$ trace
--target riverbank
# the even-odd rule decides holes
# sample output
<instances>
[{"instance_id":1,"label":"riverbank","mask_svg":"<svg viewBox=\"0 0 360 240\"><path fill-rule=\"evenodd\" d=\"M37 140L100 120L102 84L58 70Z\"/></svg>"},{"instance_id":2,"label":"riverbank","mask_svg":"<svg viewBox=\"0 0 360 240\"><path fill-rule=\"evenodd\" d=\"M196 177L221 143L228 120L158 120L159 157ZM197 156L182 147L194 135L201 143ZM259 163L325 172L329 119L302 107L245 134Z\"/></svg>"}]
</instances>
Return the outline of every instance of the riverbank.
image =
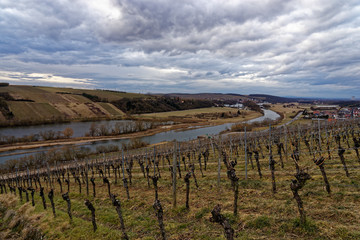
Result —
<instances>
[{"instance_id":1,"label":"riverbank","mask_svg":"<svg viewBox=\"0 0 360 240\"><path fill-rule=\"evenodd\" d=\"M181 123L173 125L159 126L153 129L147 129L149 130L134 133L124 134L116 136L110 136L80 137L68 139L63 139L44 141L10 144L1 146L0 153L21 150L27 150L44 147L48 147L64 145L83 144L101 141L106 141L126 139L145 137L168 131L183 131L206 127L216 126L228 123L235 123L241 121L246 121L260 117L262 114L251 111L246 111L246 114L237 117L219 118L213 119L211 120L194 117L198 114L205 114L204 110L199 109L198 111L190 110L192 111L180 111L177 114L173 112L167 116L163 114L164 117L182 117L187 118L187 123ZM217 109L212 109L211 113L237 112L237 109L225 108L221 108ZM12 153L1 155L4 156L11 156ZM24 153L31 153L30 152L22 152ZM139 121L141 119L138 115Z\"/></svg>"}]
</instances>

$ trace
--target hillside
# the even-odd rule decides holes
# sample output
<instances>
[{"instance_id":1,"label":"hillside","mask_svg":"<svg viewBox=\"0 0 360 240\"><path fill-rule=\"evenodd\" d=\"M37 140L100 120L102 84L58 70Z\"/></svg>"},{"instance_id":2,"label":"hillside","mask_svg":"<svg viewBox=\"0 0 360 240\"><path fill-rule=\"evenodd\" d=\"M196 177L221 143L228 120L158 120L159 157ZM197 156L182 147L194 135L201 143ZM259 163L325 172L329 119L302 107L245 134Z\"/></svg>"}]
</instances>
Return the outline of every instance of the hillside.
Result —
<instances>
[{"instance_id":1,"label":"hillside","mask_svg":"<svg viewBox=\"0 0 360 240\"><path fill-rule=\"evenodd\" d=\"M182 93L168 93L170 94L165 94L162 96L174 97L178 97L184 99L193 99L212 100L221 100L225 101L232 100L248 100L247 96L243 95L236 94L232 94L212 93L198 93L194 94Z\"/></svg>"},{"instance_id":2,"label":"hillside","mask_svg":"<svg viewBox=\"0 0 360 240\"><path fill-rule=\"evenodd\" d=\"M198 93L194 94L180 93L171 93L169 94L164 94L164 96L175 97L179 97L185 99L196 99L209 100L214 101L220 103L234 103L239 101L256 100L260 101L260 102L264 101L272 103L280 103L293 102L298 100L299 99L292 98L288 98L270 95L264 94L253 94L245 95L230 93L225 94L219 93Z\"/></svg>"},{"instance_id":3,"label":"hillside","mask_svg":"<svg viewBox=\"0 0 360 240\"><path fill-rule=\"evenodd\" d=\"M129 93L98 90L89 90L65 88L42 87L30 86L11 85L9 86L0 87L0 122L2 125L33 124L44 122L57 122L72 120L84 120L104 118L110 119L122 117L124 113L108 101L114 101L119 100L125 97L129 99L145 97L144 95Z\"/></svg>"},{"instance_id":4,"label":"hillside","mask_svg":"<svg viewBox=\"0 0 360 240\"><path fill-rule=\"evenodd\" d=\"M159 96L120 92L105 90L96 90L63 88L13 85L7 86L0 86L0 126L19 125L30 125L37 124L82 120L117 119L121 118L126 115L183 110L210 107L214 105L212 101L201 99L184 99L179 97Z\"/></svg>"},{"instance_id":5,"label":"hillside","mask_svg":"<svg viewBox=\"0 0 360 240\"><path fill-rule=\"evenodd\" d=\"M264 94L250 94L249 97L254 98L259 100L268 102L273 103L284 103L293 102L297 101L297 99L281 97L277 96L270 95Z\"/></svg>"}]
</instances>

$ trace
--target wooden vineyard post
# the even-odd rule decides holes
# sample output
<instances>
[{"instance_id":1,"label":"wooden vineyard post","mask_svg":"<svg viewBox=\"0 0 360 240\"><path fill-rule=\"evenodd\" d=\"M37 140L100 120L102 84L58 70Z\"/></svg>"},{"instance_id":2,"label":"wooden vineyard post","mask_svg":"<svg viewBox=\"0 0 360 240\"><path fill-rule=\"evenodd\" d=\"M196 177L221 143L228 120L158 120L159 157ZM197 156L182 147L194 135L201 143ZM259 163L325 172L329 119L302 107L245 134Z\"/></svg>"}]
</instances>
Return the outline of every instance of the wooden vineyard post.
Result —
<instances>
[{"instance_id":1,"label":"wooden vineyard post","mask_svg":"<svg viewBox=\"0 0 360 240\"><path fill-rule=\"evenodd\" d=\"M228 168L228 176L232 183L234 190L234 212L233 210L234 216L237 216L237 210L238 206L237 206L239 190L238 189L239 185L238 183L239 179L236 175L235 170L233 167L234 166L229 165Z\"/></svg>"},{"instance_id":2,"label":"wooden vineyard post","mask_svg":"<svg viewBox=\"0 0 360 240\"><path fill-rule=\"evenodd\" d=\"M128 177L130 185L132 184L132 179L131 166L130 166L132 159L129 164L128 159L130 157L126 157L128 158L125 158L125 164L126 168L125 169L128 175Z\"/></svg>"},{"instance_id":3,"label":"wooden vineyard post","mask_svg":"<svg viewBox=\"0 0 360 240\"><path fill-rule=\"evenodd\" d=\"M272 153L272 148L271 143L272 145L271 136L271 123L269 126L269 145L268 143L269 149L269 168L271 168L270 165L271 167Z\"/></svg>"},{"instance_id":4,"label":"wooden vineyard post","mask_svg":"<svg viewBox=\"0 0 360 240\"><path fill-rule=\"evenodd\" d=\"M44 187L40 187L40 197L42 198L43 208L46 209L47 209L47 208L44 192Z\"/></svg>"},{"instance_id":5,"label":"wooden vineyard post","mask_svg":"<svg viewBox=\"0 0 360 240\"><path fill-rule=\"evenodd\" d=\"M218 166L218 172L217 185L219 190L220 188L220 182L221 174L220 176L221 164L221 157L220 152L219 150ZM216 155L213 143L212 138L210 138L212 149L213 149L214 159L216 159Z\"/></svg>"},{"instance_id":6,"label":"wooden vineyard post","mask_svg":"<svg viewBox=\"0 0 360 240\"><path fill-rule=\"evenodd\" d=\"M327 146L328 159L330 160L331 159L330 144L330 140L329 140L332 135L328 133L327 122L325 125L325 130L327 142L326 144Z\"/></svg>"},{"instance_id":7,"label":"wooden vineyard post","mask_svg":"<svg viewBox=\"0 0 360 240\"><path fill-rule=\"evenodd\" d=\"M222 139L220 134L219 136L219 142L220 142L218 150L219 154L218 163L218 178L219 188L220 190L220 186L221 172L221 152L220 150L222 146Z\"/></svg>"},{"instance_id":8,"label":"wooden vineyard post","mask_svg":"<svg viewBox=\"0 0 360 240\"><path fill-rule=\"evenodd\" d=\"M300 125L299 124L297 125L298 129L298 155L300 159L301 149L301 138Z\"/></svg>"},{"instance_id":9,"label":"wooden vineyard post","mask_svg":"<svg viewBox=\"0 0 360 240\"><path fill-rule=\"evenodd\" d=\"M55 208L54 202L53 200L54 196L54 192L53 189L51 189L48 195L49 198L51 203L52 210L54 217L56 217Z\"/></svg>"},{"instance_id":10,"label":"wooden vineyard post","mask_svg":"<svg viewBox=\"0 0 360 240\"><path fill-rule=\"evenodd\" d=\"M107 184L108 189L108 193L110 200L111 198L110 183L107 177L104 177L103 179L103 183L106 184Z\"/></svg>"},{"instance_id":11,"label":"wooden vineyard post","mask_svg":"<svg viewBox=\"0 0 360 240\"><path fill-rule=\"evenodd\" d=\"M175 154L177 158L177 167L179 174L179 178L182 178L181 171L181 160L180 147L180 143L178 143L178 149L176 149Z\"/></svg>"},{"instance_id":12,"label":"wooden vineyard post","mask_svg":"<svg viewBox=\"0 0 360 240\"><path fill-rule=\"evenodd\" d=\"M77 175L75 178L76 183L77 181L79 185L79 192L81 195L81 182L79 177Z\"/></svg>"},{"instance_id":13,"label":"wooden vineyard post","mask_svg":"<svg viewBox=\"0 0 360 240\"><path fill-rule=\"evenodd\" d=\"M343 165L343 167L347 177L350 177L350 175L347 168L344 156L345 150L346 149L342 148L339 144L338 154Z\"/></svg>"},{"instance_id":14,"label":"wooden vineyard post","mask_svg":"<svg viewBox=\"0 0 360 240\"><path fill-rule=\"evenodd\" d=\"M28 187L31 187L32 186L32 182L30 176L29 169L27 166L27 175Z\"/></svg>"},{"instance_id":15,"label":"wooden vineyard post","mask_svg":"<svg viewBox=\"0 0 360 240\"><path fill-rule=\"evenodd\" d=\"M157 183L159 178L157 177L159 176L154 175L156 176L150 177L152 179L154 187L155 195L155 200L158 200L158 188Z\"/></svg>"},{"instance_id":16,"label":"wooden vineyard post","mask_svg":"<svg viewBox=\"0 0 360 240\"><path fill-rule=\"evenodd\" d=\"M259 152L257 148L255 151L254 149L254 156L256 161L258 172L260 179L262 178L261 168L259 160Z\"/></svg>"},{"instance_id":17,"label":"wooden vineyard post","mask_svg":"<svg viewBox=\"0 0 360 240\"><path fill-rule=\"evenodd\" d=\"M88 158L85 159L86 163L85 175L86 189L86 193L88 197L89 195L89 184L88 173L89 169Z\"/></svg>"},{"instance_id":18,"label":"wooden vineyard post","mask_svg":"<svg viewBox=\"0 0 360 240\"><path fill-rule=\"evenodd\" d=\"M125 169L124 162L124 151L122 151L122 166L123 180L124 188L126 189L127 197L128 201L130 199L129 190L127 180L125 177L124 167Z\"/></svg>"},{"instance_id":19,"label":"wooden vineyard post","mask_svg":"<svg viewBox=\"0 0 360 240\"><path fill-rule=\"evenodd\" d=\"M202 157L201 150L201 143L199 138L198 156L198 158L199 166L202 177L204 177L203 170L202 170L201 155Z\"/></svg>"},{"instance_id":20,"label":"wooden vineyard post","mask_svg":"<svg viewBox=\"0 0 360 240\"><path fill-rule=\"evenodd\" d=\"M276 163L274 159L273 160L272 149L272 144L271 129L271 125L270 123L269 130L269 167L271 171L272 183L272 190L274 194L276 193L276 189L275 174L275 163Z\"/></svg>"},{"instance_id":21,"label":"wooden vineyard post","mask_svg":"<svg viewBox=\"0 0 360 240\"><path fill-rule=\"evenodd\" d=\"M276 192L276 188L275 173L275 163L276 163L271 154L270 156L270 167L272 179L272 188L274 195Z\"/></svg>"},{"instance_id":22,"label":"wooden vineyard post","mask_svg":"<svg viewBox=\"0 0 360 240\"><path fill-rule=\"evenodd\" d=\"M288 160L288 155L287 140L287 133L285 125L284 127L284 140L285 148L284 146L285 152L284 150L285 156L285 162L289 161Z\"/></svg>"},{"instance_id":23,"label":"wooden vineyard post","mask_svg":"<svg viewBox=\"0 0 360 240\"><path fill-rule=\"evenodd\" d=\"M156 199L153 205L154 210L155 208L157 218L158 218L159 227L161 232L162 240L166 240L166 236L165 231L163 220L163 210L160 201L157 199Z\"/></svg>"},{"instance_id":24,"label":"wooden vineyard post","mask_svg":"<svg viewBox=\"0 0 360 240\"><path fill-rule=\"evenodd\" d=\"M179 165L178 165L180 169L181 165L180 167L181 163L182 156L181 153L181 143L178 143L178 154L179 158L178 159ZM186 171L186 164L184 160L184 171Z\"/></svg>"},{"instance_id":25,"label":"wooden vineyard post","mask_svg":"<svg viewBox=\"0 0 360 240\"><path fill-rule=\"evenodd\" d=\"M147 181L149 189L150 188L149 173L149 165L147 153L147 149L145 149L145 154L146 168L145 166Z\"/></svg>"},{"instance_id":26,"label":"wooden vineyard post","mask_svg":"<svg viewBox=\"0 0 360 240\"><path fill-rule=\"evenodd\" d=\"M156 174L156 163L155 165L156 159L156 148L154 145L153 152L153 161L154 173L154 177Z\"/></svg>"},{"instance_id":27,"label":"wooden vineyard post","mask_svg":"<svg viewBox=\"0 0 360 240\"><path fill-rule=\"evenodd\" d=\"M60 193L62 193L63 192L62 187L62 183L60 179L61 178L57 178L57 181L60 187Z\"/></svg>"},{"instance_id":28,"label":"wooden vineyard post","mask_svg":"<svg viewBox=\"0 0 360 240\"><path fill-rule=\"evenodd\" d=\"M247 140L246 129L246 125L244 128L245 135L244 138L245 144L244 142L245 146L245 180L247 180L248 176L247 167L248 167L247 152Z\"/></svg>"},{"instance_id":29,"label":"wooden vineyard post","mask_svg":"<svg viewBox=\"0 0 360 240\"><path fill-rule=\"evenodd\" d=\"M128 240L128 238L127 234L125 230L125 226L124 221L122 214L121 205L120 201L118 199L117 200L115 195L111 194L111 198L113 205L114 206L115 206L120 222L122 232L123 232L122 238L126 240Z\"/></svg>"},{"instance_id":30,"label":"wooden vineyard post","mask_svg":"<svg viewBox=\"0 0 360 240\"><path fill-rule=\"evenodd\" d=\"M347 177L350 177L350 175L347 168L344 156L345 150L346 149L342 148L341 143L341 138L339 134L337 135L336 136L336 140L338 144L338 154L340 158L342 164Z\"/></svg>"},{"instance_id":31,"label":"wooden vineyard post","mask_svg":"<svg viewBox=\"0 0 360 240\"><path fill-rule=\"evenodd\" d=\"M91 177L90 180L92 184L93 188L93 196L95 199L96 195L95 182L95 178L93 177Z\"/></svg>"},{"instance_id":32,"label":"wooden vineyard post","mask_svg":"<svg viewBox=\"0 0 360 240\"><path fill-rule=\"evenodd\" d=\"M355 150L358 161L360 164L360 159L359 150L358 150L360 146L360 139L358 140L353 134L354 149Z\"/></svg>"},{"instance_id":33,"label":"wooden vineyard post","mask_svg":"<svg viewBox=\"0 0 360 240\"><path fill-rule=\"evenodd\" d=\"M70 221L72 221L71 206L71 202L69 197L68 192L63 194L62 195L63 200L67 202L67 208L68 206L67 210L68 216L69 214Z\"/></svg>"},{"instance_id":34,"label":"wooden vineyard post","mask_svg":"<svg viewBox=\"0 0 360 240\"><path fill-rule=\"evenodd\" d=\"M28 193L26 189L26 188L21 189L23 190L24 193L25 191L26 201L27 202L29 202L29 198ZM25 185L24 186L25 188Z\"/></svg>"},{"instance_id":35,"label":"wooden vineyard post","mask_svg":"<svg viewBox=\"0 0 360 240\"><path fill-rule=\"evenodd\" d=\"M91 216L93 227L93 231L95 232L97 230L97 226L95 216L95 209L91 202L87 199L85 200L85 204L87 207L91 212Z\"/></svg>"},{"instance_id":36,"label":"wooden vineyard post","mask_svg":"<svg viewBox=\"0 0 360 240\"><path fill-rule=\"evenodd\" d=\"M174 142L173 162L173 176L172 174L173 178L173 207L175 208L177 204L176 197L176 168L177 164L176 151L177 151L176 140Z\"/></svg>"},{"instance_id":37,"label":"wooden vineyard post","mask_svg":"<svg viewBox=\"0 0 360 240\"><path fill-rule=\"evenodd\" d=\"M196 177L195 172L195 166L193 163L189 165L190 171L191 169L192 176L193 176L196 187L196 188L200 188L199 187Z\"/></svg>"},{"instance_id":38,"label":"wooden vineyard post","mask_svg":"<svg viewBox=\"0 0 360 240\"><path fill-rule=\"evenodd\" d=\"M324 164L325 160L324 157L320 157L320 158L316 160L317 159L314 159L314 163L318 166L319 166L320 170L322 174L323 178L328 194L331 194L330 184L329 184L326 173L324 168Z\"/></svg>"},{"instance_id":39,"label":"wooden vineyard post","mask_svg":"<svg viewBox=\"0 0 360 240\"><path fill-rule=\"evenodd\" d=\"M34 188L30 187L28 189L31 193L32 202L32 206L35 206L34 196L35 190Z\"/></svg>"},{"instance_id":40,"label":"wooden vineyard post","mask_svg":"<svg viewBox=\"0 0 360 240\"><path fill-rule=\"evenodd\" d=\"M67 185L67 192L70 193L70 180L69 169L67 169L67 179L66 177L65 181Z\"/></svg>"},{"instance_id":41,"label":"wooden vineyard post","mask_svg":"<svg viewBox=\"0 0 360 240\"><path fill-rule=\"evenodd\" d=\"M320 125L320 121L318 118L318 134L319 148L320 153L322 151L321 144L321 138Z\"/></svg>"},{"instance_id":42,"label":"wooden vineyard post","mask_svg":"<svg viewBox=\"0 0 360 240\"><path fill-rule=\"evenodd\" d=\"M188 172L184 178L184 180L186 184L186 208L189 209L189 198L190 186L190 182L191 172Z\"/></svg>"},{"instance_id":43,"label":"wooden vineyard post","mask_svg":"<svg viewBox=\"0 0 360 240\"><path fill-rule=\"evenodd\" d=\"M54 188L53 185L51 177L50 170L48 162L46 162L47 168L48 180L50 185L50 189L53 189Z\"/></svg>"}]
</instances>

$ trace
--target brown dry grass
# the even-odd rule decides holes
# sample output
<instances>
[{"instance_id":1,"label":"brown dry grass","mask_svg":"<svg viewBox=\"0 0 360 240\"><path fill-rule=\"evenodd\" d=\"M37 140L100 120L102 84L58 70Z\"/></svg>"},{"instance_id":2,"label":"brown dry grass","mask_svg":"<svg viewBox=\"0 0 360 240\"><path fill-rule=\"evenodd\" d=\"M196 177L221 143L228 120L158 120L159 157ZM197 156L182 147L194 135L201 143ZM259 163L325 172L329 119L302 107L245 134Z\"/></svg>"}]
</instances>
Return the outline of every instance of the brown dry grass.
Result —
<instances>
[{"instance_id":1,"label":"brown dry grass","mask_svg":"<svg viewBox=\"0 0 360 240\"><path fill-rule=\"evenodd\" d=\"M39 225L41 218L45 215L43 214L34 213L35 208L28 203L18 206L16 206L17 198L12 194L5 194L0 197L0 204L1 210L0 215L2 219L0 222L0 239L36 240L43 239L41 233L37 227ZM3 205L6 208L2 208Z\"/></svg>"},{"instance_id":2,"label":"brown dry grass","mask_svg":"<svg viewBox=\"0 0 360 240\"><path fill-rule=\"evenodd\" d=\"M172 195L171 180L167 166L163 167L160 161L161 177L159 184L159 198L163 206L166 232L169 239L224 239L222 227L209 221L212 208L219 202L222 206L222 211L229 219L237 235L236 239L358 239L360 235L360 209L358 205L360 198L360 176L358 172L359 164L355 159L354 152L347 151L345 157L351 174L350 178L345 177L341 164L334 151L333 160L326 160L326 169L333 193L329 195L325 192L320 171L312 162L311 158L302 151L300 165L306 168L312 177L300 192L308 219L307 225L299 226L297 208L289 186L295 172L293 163L290 159L286 160L284 169L276 165L277 194L272 194L271 189L271 181L267 157L260 159L264 177L260 180L257 173L249 161L248 181L244 180L244 156L237 156L239 163L235 170L240 179L239 217L234 217L232 213L233 205L233 193L223 165L222 166L220 190L217 186L217 158L211 157L205 176L201 177L198 164L195 171L199 185L198 190L195 186L193 177L191 179L190 202L190 210L185 209L185 184L182 179L178 179L177 190L177 207L172 208ZM46 233L48 239L119 239L121 235L118 219L114 208L108 198L106 186L96 174L97 194L95 200L91 195L92 191L90 187L90 196L86 196L85 185L81 186L83 193L79 195L77 186L71 178L71 189L70 198L72 202L74 222L69 223L65 203L61 198L58 184L55 184L55 200L58 217L53 219L50 209L43 212L40 202L40 197L36 198L37 204L35 212L46 213L42 219L41 230ZM115 186L113 173L110 179L112 192L117 194L121 200L126 229L131 239L160 239L159 231L155 214L152 206L154 199L154 192L153 187L147 187L147 181L143 177L136 163L133 175L133 182L130 186L130 192L131 200L126 200L126 195L121 180ZM96 217L99 229L96 233L92 232L89 212L83 203L86 198L92 202L96 209ZM279 162L278 155L274 159Z\"/></svg>"},{"instance_id":3,"label":"brown dry grass","mask_svg":"<svg viewBox=\"0 0 360 240\"><path fill-rule=\"evenodd\" d=\"M107 111L108 114L114 116L123 116L125 115L124 112L123 112L115 107L115 106L110 103L96 103L99 105L106 111Z\"/></svg>"},{"instance_id":4,"label":"brown dry grass","mask_svg":"<svg viewBox=\"0 0 360 240\"><path fill-rule=\"evenodd\" d=\"M98 96L101 98L105 98L109 101L113 101L118 100L125 97L128 98L140 98L145 96L143 94L129 93L125 93L108 91L98 90L80 89L64 88L44 87L36 87L38 88L45 91L54 93L59 92L64 92L76 94L80 94L85 93Z\"/></svg>"},{"instance_id":5,"label":"brown dry grass","mask_svg":"<svg viewBox=\"0 0 360 240\"><path fill-rule=\"evenodd\" d=\"M165 112L155 113L141 114L137 116L148 117L164 118L173 117L192 117L197 114L206 113L213 113L232 112L236 112L238 111L233 108L225 107L212 107L208 108L202 108L186 110L176 111Z\"/></svg>"},{"instance_id":6,"label":"brown dry grass","mask_svg":"<svg viewBox=\"0 0 360 240\"><path fill-rule=\"evenodd\" d=\"M49 104L45 103L22 102L9 102L8 104L10 109L13 113L15 117L15 119L21 120L38 119L50 119L56 117L61 117L61 113L55 108Z\"/></svg>"},{"instance_id":7,"label":"brown dry grass","mask_svg":"<svg viewBox=\"0 0 360 240\"><path fill-rule=\"evenodd\" d=\"M283 113L284 117L284 119L278 124L282 124L291 120L292 118L290 117L294 116L300 111L304 109L304 106L300 105L298 105L291 107L284 107L283 108L284 104L272 104L270 109L274 111L279 113Z\"/></svg>"},{"instance_id":8,"label":"brown dry grass","mask_svg":"<svg viewBox=\"0 0 360 240\"><path fill-rule=\"evenodd\" d=\"M256 118L261 116L261 114L257 112L248 110L240 110L241 114L236 117L228 117L231 115L236 115L238 111L237 109L226 107L212 107L210 108L204 108L194 109L179 111L173 111L169 112L155 113L136 115L138 119L144 119L153 118L161 120L166 120L183 121L192 122L192 126L198 125L202 123L206 125L217 125L227 123L233 123L245 121ZM223 112L227 117L219 117Z\"/></svg>"}]
</instances>

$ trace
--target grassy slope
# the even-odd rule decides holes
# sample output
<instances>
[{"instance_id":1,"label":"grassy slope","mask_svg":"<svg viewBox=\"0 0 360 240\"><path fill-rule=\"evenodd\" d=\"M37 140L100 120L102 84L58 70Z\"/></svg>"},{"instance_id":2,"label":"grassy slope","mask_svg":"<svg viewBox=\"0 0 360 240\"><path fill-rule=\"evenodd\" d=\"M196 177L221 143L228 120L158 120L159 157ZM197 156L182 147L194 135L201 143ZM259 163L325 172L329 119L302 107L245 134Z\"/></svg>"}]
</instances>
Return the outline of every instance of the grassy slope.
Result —
<instances>
[{"instance_id":1,"label":"grassy slope","mask_svg":"<svg viewBox=\"0 0 360 240\"><path fill-rule=\"evenodd\" d=\"M260 160L262 168L263 178L259 179L257 171L252 169L249 162L248 182L244 180L244 166L243 155L238 158L240 162L236 168L237 174L240 178L239 211L239 217L232 216L233 193L223 165L222 172L221 189L217 190L217 158L210 156L211 163L202 178L197 165L196 171L199 187L197 190L191 177L190 204L190 210L185 210L185 185L183 178L178 180L177 200L178 204L177 208L172 208L172 199L170 175L167 168L163 169L161 164L162 177L159 181L159 195L164 211L164 220L166 232L169 239L225 239L220 225L209 222L211 209L220 202L223 208L222 213L229 218L232 226L235 230L237 235L236 239L360 239L360 210L359 206L360 194L360 175L357 170L359 166L353 151L346 151L345 156L351 176L346 178L336 152L333 152L333 159L327 161L325 166L332 189L332 194L328 195L325 190L320 171L303 151L300 158L302 166L307 166L312 177L299 193L304 203L304 207L308 218L308 223L304 226L299 227L297 207L289 186L294 173L294 165L290 158L286 161L284 170L276 165L277 194L272 194L270 173L268 169L268 160L266 156ZM49 208L46 212L42 209L40 197L36 193L36 206L33 213L39 215L46 213L38 219L37 224L49 239L120 239L121 233L119 221L114 208L108 198L106 185L97 176L97 196L95 200L91 195L92 191L90 186L90 196L86 196L84 184L82 188L83 194L78 194L78 185L71 179L71 197L74 221L70 224L66 211L66 204L61 198L58 184L56 184L55 201L58 216L54 219ZM152 205L154 200L153 186L149 188L139 169L135 168L133 183L130 187L131 201L126 200L125 191L120 180L118 184L114 186L114 175L110 180L112 184L111 191L117 194L121 200L123 213L126 229L130 239L160 239L157 221ZM90 213L84 204L84 199L88 199L95 205L98 231L93 234L90 219ZM279 158L275 155L275 160L279 163ZM17 209L21 206L18 202Z\"/></svg>"},{"instance_id":2,"label":"grassy slope","mask_svg":"<svg viewBox=\"0 0 360 240\"><path fill-rule=\"evenodd\" d=\"M86 90L62 88L41 87L25 86L14 86L1 87L0 92L9 92L11 96L16 99L25 99L34 101L35 102L13 101L8 101L9 108L15 115L14 119L19 121L36 120L49 120L61 118L70 119L87 119L103 117L104 118L113 118L123 116L123 112L119 110L110 103L96 103L80 95L85 92L94 95L111 100L116 100L125 97L130 98L137 97L141 97L142 95L130 93L125 93L95 90Z\"/></svg>"}]
</instances>

